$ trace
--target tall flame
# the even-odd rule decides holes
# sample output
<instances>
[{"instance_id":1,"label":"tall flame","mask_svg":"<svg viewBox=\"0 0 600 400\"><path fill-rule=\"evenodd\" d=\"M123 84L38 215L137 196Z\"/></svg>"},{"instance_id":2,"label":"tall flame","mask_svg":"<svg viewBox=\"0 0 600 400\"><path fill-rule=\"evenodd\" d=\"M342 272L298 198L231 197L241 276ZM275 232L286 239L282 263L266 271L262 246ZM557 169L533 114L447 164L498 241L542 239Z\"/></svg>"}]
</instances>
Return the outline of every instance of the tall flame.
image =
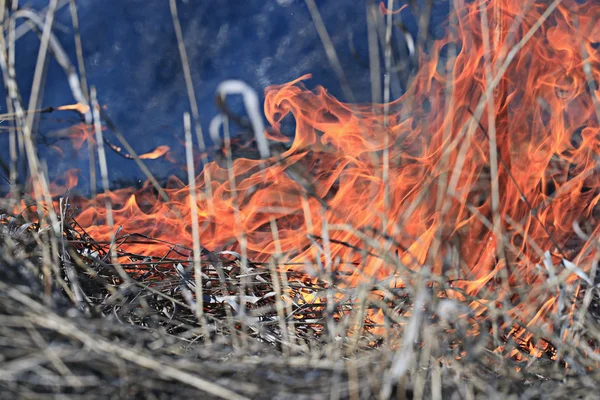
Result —
<instances>
[{"instance_id":1,"label":"tall flame","mask_svg":"<svg viewBox=\"0 0 600 400\"><path fill-rule=\"evenodd\" d=\"M241 250L241 242L252 260L263 261L280 251L287 261L310 263L319 260L350 273L349 284L371 277L382 279L394 274L402 281L402 267L416 272L426 266L468 295L501 281L525 294L548 277L537 268L546 261L557 266L565 258L585 273L598 256L597 249L600 190L598 164L600 149L599 110L600 54L597 48L600 41L600 5L592 1L583 4L570 0L560 2L503 0L473 2L455 1L457 29L420 56L420 67L407 93L389 105L355 105L339 102L321 87L308 91L301 82L309 76L266 89L265 115L277 134L289 114L296 120L295 135L289 149L279 156L266 160L235 159L232 171L210 162L194 184L200 198L196 205L200 221L200 242L205 248ZM192 242L188 187L173 178L166 189L170 202L159 200L149 185L140 190L128 188L101 195L85 203L78 220L95 239L110 239L104 204L107 195L115 206L114 217L123 232L138 233L190 246ZM529 321L555 306L550 292L535 310L519 312ZM130 246L132 252L161 255L169 246L136 244ZM573 226L585 232L589 239L578 237ZM453 44L458 54L454 60L450 55ZM383 254L393 254L397 259L392 261Z\"/></svg>"}]
</instances>

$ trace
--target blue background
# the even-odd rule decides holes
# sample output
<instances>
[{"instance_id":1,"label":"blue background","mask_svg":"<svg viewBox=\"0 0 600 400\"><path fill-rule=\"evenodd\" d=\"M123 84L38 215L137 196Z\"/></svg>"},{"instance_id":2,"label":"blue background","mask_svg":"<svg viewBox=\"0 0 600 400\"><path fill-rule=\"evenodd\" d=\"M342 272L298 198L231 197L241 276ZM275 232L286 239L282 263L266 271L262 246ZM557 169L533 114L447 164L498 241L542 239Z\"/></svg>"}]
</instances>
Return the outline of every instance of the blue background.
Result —
<instances>
[{"instance_id":1,"label":"blue background","mask_svg":"<svg viewBox=\"0 0 600 400\"><path fill-rule=\"evenodd\" d=\"M182 114L190 109L168 0L78 0L78 8L88 84L97 87L100 104L105 105L107 113L139 154L151 151L157 146L165 144L171 147L174 159L184 161ZM268 85L285 83L310 72L314 77L306 83L311 89L320 84L341 100L345 100L340 83L331 67L304 0L178 0L178 7L200 112L202 127L208 137L208 123L218 112L214 99L216 87L225 79L241 79L257 91L263 100L263 89ZM330 0L317 3L357 102L369 102L371 95L368 61L366 2L362 0ZM18 79L24 100L28 100L39 44L38 36L31 31L18 40L16 59ZM73 167L82 169L79 191L89 191L87 145L76 155L67 152L60 158L39 141L39 153L43 159L46 155L50 176L56 176ZM74 102L61 67L52 59L49 64L42 106L57 106ZM77 64L70 12L68 4L56 14L55 32L73 63ZM143 175L134 162L107 151L111 180L128 179L143 179ZM41 116L40 135L47 135L78 120L74 113L61 112ZM184 177L180 168L163 159L145 161L155 175L163 178L173 173ZM435 37L443 34L442 22L447 16L447 1L435 5L429 32ZM412 35L417 34L416 19L409 8L393 20L401 21ZM0 157L8 162L8 134L0 133ZM31 1L21 6L40 10L48 4L44 1ZM229 98L232 110L242 113L241 99ZM400 30L394 32L397 49L402 47ZM119 144L113 134L106 132L107 137L112 143ZM350 35L357 53L352 53L349 43ZM6 111L4 99L0 103L2 113Z\"/></svg>"}]
</instances>

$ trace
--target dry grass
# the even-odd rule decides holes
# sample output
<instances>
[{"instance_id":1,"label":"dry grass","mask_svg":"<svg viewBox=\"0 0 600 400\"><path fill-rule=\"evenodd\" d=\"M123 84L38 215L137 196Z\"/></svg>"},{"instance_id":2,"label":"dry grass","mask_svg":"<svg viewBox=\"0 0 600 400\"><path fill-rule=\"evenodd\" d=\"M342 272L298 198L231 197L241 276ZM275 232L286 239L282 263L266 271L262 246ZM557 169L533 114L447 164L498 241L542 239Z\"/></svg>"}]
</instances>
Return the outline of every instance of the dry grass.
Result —
<instances>
[{"instance_id":1,"label":"dry grass","mask_svg":"<svg viewBox=\"0 0 600 400\"><path fill-rule=\"evenodd\" d=\"M527 355L528 344L503 335L493 336L492 322L505 318L499 309L485 319L472 317L464 304L436 298L437 283L423 281L415 287L392 291L379 287L340 290L293 272L278 274L275 268L250 263L243 269L237 254L202 253L203 292L205 327L199 326L195 314L193 268L181 263L193 250L174 246L172 256L154 260L128 253L129 262L120 265L127 275L126 280L110 261L109 243L96 243L84 233L69 213L60 214L63 233L51 241L52 230L29 223L22 217L3 213L0 222L2 236L0 266L0 355L0 386L4 392L25 397L54 394L100 397L118 396L183 397L203 393L222 398L321 397L362 398L398 396L468 398L511 395L555 397L592 393L598 375L587 344L599 337L597 294L592 295L589 311L585 312L579 343L562 343L560 347L552 346L538 358ZM371 325L365 311L382 310L386 316L386 327ZM59 254L59 263L49 265L50 273L43 272L44 251ZM121 258L126 241L153 241L147 237L120 237L116 250ZM508 348L503 354L490 352L498 339ZM520 350L520 360L505 355L512 348ZM385 328L387 341L374 331ZM245 277L244 296L238 290ZM562 354L556 362L550 359L558 352ZM328 307L327 300L334 298L334 307Z\"/></svg>"}]
</instances>

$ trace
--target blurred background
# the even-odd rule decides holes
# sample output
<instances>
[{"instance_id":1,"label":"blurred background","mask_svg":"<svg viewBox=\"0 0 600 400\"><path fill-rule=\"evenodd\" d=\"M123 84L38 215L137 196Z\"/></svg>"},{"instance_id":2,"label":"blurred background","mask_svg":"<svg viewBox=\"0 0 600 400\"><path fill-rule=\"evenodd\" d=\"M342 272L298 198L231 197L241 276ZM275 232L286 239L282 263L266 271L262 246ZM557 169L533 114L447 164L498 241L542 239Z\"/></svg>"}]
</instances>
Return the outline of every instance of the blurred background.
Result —
<instances>
[{"instance_id":1,"label":"blurred background","mask_svg":"<svg viewBox=\"0 0 600 400\"><path fill-rule=\"evenodd\" d=\"M172 175L183 177L184 152L182 114L190 109L169 3L165 0L77 0L77 5L85 66L88 84L97 87L99 101L107 114L139 154L149 152L162 144L171 148L167 157L144 161L156 177L163 178ZM177 4L203 129L209 145L208 126L212 118L220 112L215 101L216 87L226 79L243 80L258 93L262 103L264 87L290 81L310 72L313 78L305 83L310 89L320 84L340 100L348 101L338 77L332 68L306 3L302 0L220 0L210 1L178 0ZM367 18L367 6L375 7L379 18L383 18L378 1L323 0L316 3L356 101L362 103L371 102ZM70 168L80 169L78 192L89 193L89 157L87 145L75 150L69 141L57 139L66 128L82 121L76 112L60 111L41 115L37 140L40 157L46 161L51 179L61 176ZM27 105L39 47L38 31L31 30L24 20L17 21L16 63L17 78L23 99ZM418 34L417 12L424 4L412 2L394 17L393 49L396 59L407 59L411 43ZM54 107L75 103L62 68L50 55L41 107ZM75 66L77 61L69 1L60 0L53 31ZM143 174L133 161L107 149L110 178L112 182L144 180ZM429 39L443 35L443 24L448 12L448 3L443 1L433 5L427 30ZM398 97L416 65L407 63L399 73L393 96ZM8 121L4 121L0 133L0 157L8 162ZM19 7L34 10L43 17L48 1L19 1ZM240 115L245 115L241 96L228 96L227 108ZM104 134L111 143L120 144L108 129ZM0 113L7 111L4 95L0 100ZM2 182L1 191L7 191L7 182ZM405 4L395 2L394 10ZM380 52L382 67L384 52Z\"/></svg>"}]
</instances>

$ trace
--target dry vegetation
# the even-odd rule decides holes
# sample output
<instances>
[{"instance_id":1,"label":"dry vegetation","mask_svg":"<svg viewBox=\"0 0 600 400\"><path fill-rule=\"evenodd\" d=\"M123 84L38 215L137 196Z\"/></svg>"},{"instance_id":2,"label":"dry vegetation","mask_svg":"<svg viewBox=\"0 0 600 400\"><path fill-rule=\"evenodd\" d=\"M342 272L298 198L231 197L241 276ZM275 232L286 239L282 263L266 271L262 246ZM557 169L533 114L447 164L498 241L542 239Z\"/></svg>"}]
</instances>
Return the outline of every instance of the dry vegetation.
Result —
<instances>
[{"instance_id":1,"label":"dry vegetation","mask_svg":"<svg viewBox=\"0 0 600 400\"><path fill-rule=\"evenodd\" d=\"M595 360L586 355L598 334L598 306L595 295L582 302L590 304L588 312L582 313L581 342L552 346L537 358L527 355L528 344L490 333L492 325L505 318L499 310L485 320L471 317L463 304L435 298L436 284L429 288L425 279L415 287L393 291L383 287L338 291L333 286L311 282L297 273L277 273L274 266L249 264L243 273L237 254L204 254L203 324L198 324L194 311L194 282L178 257L153 261L129 253L130 263L117 268L108 261L107 244L97 243L83 233L69 213L59 214L60 228L54 229L26 222L26 218L5 213L1 217L2 243L0 277L0 344L2 359L0 381L4 393L28 397L55 394L97 397L178 397L206 395L225 398L363 398L396 396L436 398L506 397L510 394L523 398L583 396L592 394L596 383ZM372 333L374 327L366 317L362 330L355 329L356 318L364 319L365 308L382 309L387 317L385 328L387 339ZM520 361L489 350L499 341L520 351ZM173 246L175 254L192 254L190 249ZM119 239L125 241L153 241L136 236ZM240 308L240 289L243 284L245 308ZM318 297L308 304L300 292Z\"/></svg>"}]
</instances>

